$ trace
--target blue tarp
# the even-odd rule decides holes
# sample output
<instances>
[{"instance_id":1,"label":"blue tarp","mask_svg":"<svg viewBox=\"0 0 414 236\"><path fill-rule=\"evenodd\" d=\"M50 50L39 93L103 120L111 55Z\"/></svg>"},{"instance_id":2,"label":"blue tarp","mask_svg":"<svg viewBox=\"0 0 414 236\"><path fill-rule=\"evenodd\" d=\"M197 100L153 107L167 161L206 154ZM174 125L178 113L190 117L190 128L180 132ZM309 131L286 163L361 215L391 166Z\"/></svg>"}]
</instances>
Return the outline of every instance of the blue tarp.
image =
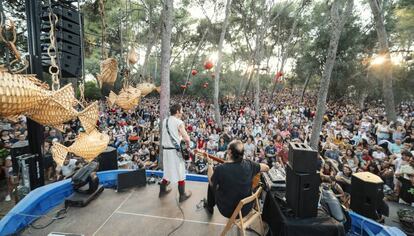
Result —
<instances>
[{"instance_id":1,"label":"blue tarp","mask_svg":"<svg viewBox=\"0 0 414 236\"><path fill-rule=\"evenodd\" d=\"M350 214L352 221L352 225L351 232L353 232L352 235L359 235L364 236L362 235L371 236L405 236L406 234L399 229L395 227L391 227L382 225L368 218L366 218L354 212L350 212Z\"/></svg>"},{"instance_id":2,"label":"blue tarp","mask_svg":"<svg viewBox=\"0 0 414 236\"><path fill-rule=\"evenodd\" d=\"M0 222L0 235L7 235L12 234L24 228L40 216L46 214L58 205L64 202L64 199L73 193L73 189L71 183L71 179L61 181L43 186L32 191L14 207L10 211ZM101 184L106 188L113 188L117 186L117 178L118 174L127 172L132 170L119 169L119 170L102 171L97 173ZM190 181L208 182L208 178L204 175L188 174L186 179ZM155 171L147 170L145 175L150 176L152 175L162 177L164 172L160 171Z\"/></svg>"}]
</instances>

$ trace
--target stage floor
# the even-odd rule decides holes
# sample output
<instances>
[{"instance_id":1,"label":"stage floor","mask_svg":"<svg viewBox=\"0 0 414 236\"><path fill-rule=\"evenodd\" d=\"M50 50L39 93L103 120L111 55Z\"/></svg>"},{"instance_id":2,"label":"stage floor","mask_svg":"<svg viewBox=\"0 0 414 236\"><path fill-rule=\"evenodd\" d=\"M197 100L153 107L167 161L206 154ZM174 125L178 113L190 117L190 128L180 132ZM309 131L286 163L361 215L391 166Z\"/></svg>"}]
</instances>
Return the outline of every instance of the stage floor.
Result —
<instances>
[{"instance_id":1,"label":"stage floor","mask_svg":"<svg viewBox=\"0 0 414 236\"><path fill-rule=\"evenodd\" d=\"M177 186L172 185L173 191L165 197L161 199L158 198L159 187L156 183L145 187L132 189L126 192L118 193L112 189L105 189L99 197L83 208L78 208L70 207L65 218L56 221L44 229L39 230L32 227L26 229L22 235L37 235L45 236L52 232L71 233L98 236L118 236L136 235L143 236L147 235L156 236L165 236L182 222L182 214L177 205L176 199L178 196ZM194 235L201 236L220 235L224 227L227 222L227 218L223 217L216 207L213 215L208 214L203 208L197 210L197 204L206 196L207 188L207 183L186 181L186 190L191 190L193 194L191 198L181 204L185 217L184 225L171 235ZM46 217L37 221L35 225L45 224L51 219ZM63 204L50 211L49 216L53 216L54 213L63 207ZM228 235L238 235L235 225L232 230ZM246 235L256 235L253 231Z\"/></svg>"}]
</instances>

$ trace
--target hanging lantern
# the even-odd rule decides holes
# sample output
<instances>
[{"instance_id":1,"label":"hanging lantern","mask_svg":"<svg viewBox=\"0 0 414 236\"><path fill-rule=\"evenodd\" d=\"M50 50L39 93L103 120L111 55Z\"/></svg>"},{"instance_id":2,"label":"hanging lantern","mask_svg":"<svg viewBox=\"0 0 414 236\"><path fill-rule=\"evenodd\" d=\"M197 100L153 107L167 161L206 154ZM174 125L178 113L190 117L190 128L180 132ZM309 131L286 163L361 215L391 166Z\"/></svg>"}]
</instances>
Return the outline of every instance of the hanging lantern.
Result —
<instances>
[{"instance_id":1,"label":"hanging lantern","mask_svg":"<svg viewBox=\"0 0 414 236\"><path fill-rule=\"evenodd\" d=\"M138 61L138 54L133 46L128 53L128 62L132 65L136 64Z\"/></svg>"},{"instance_id":2,"label":"hanging lantern","mask_svg":"<svg viewBox=\"0 0 414 236\"><path fill-rule=\"evenodd\" d=\"M197 70L193 69L191 72L191 73L194 77L198 72Z\"/></svg>"},{"instance_id":3,"label":"hanging lantern","mask_svg":"<svg viewBox=\"0 0 414 236\"><path fill-rule=\"evenodd\" d=\"M212 61L208 60L204 63L204 68L207 70L209 70L213 68L213 64Z\"/></svg>"},{"instance_id":4,"label":"hanging lantern","mask_svg":"<svg viewBox=\"0 0 414 236\"><path fill-rule=\"evenodd\" d=\"M185 85L181 85L181 87L180 85L181 89L186 89L188 87Z\"/></svg>"},{"instance_id":5,"label":"hanging lantern","mask_svg":"<svg viewBox=\"0 0 414 236\"><path fill-rule=\"evenodd\" d=\"M275 78L279 78L283 76L283 72L282 71L278 71L280 72L277 72L275 76L277 77Z\"/></svg>"},{"instance_id":6,"label":"hanging lantern","mask_svg":"<svg viewBox=\"0 0 414 236\"><path fill-rule=\"evenodd\" d=\"M203 84L203 87L206 88L208 87L208 83L207 82Z\"/></svg>"}]
</instances>

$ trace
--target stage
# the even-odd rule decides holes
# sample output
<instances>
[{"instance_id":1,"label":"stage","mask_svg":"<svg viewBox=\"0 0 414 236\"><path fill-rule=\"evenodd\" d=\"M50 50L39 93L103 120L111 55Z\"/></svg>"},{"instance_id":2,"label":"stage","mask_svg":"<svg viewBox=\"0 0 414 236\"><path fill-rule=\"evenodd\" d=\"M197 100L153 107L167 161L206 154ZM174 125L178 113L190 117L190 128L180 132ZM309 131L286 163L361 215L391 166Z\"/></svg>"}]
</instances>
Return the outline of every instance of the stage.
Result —
<instances>
[{"instance_id":1,"label":"stage","mask_svg":"<svg viewBox=\"0 0 414 236\"><path fill-rule=\"evenodd\" d=\"M159 185L153 184L145 187L132 189L118 194L114 189L105 189L99 197L84 208L78 208L70 207L64 219L57 220L49 226L44 229L39 230L29 227L24 231L22 235L47 235L51 232L73 233L87 235L108 235L115 236L138 235L165 236L182 222L182 214L180 210L177 206L176 199L178 195L177 187L172 185L173 191L165 197L161 199L158 198ZM227 222L227 218L223 217L216 207L213 215L209 215L203 208L197 210L197 204L206 196L207 188L207 183L187 181L185 187L193 193L191 198L181 204L185 217L184 225L172 235L219 235ZM48 223L51 219L45 217L35 222L36 226ZM63 203L48 213L48 216L53 216L56 211L63 208ZM235 225L229 235L238 235ZM253 232L247 232L247 235L257 235Z\"/></svg>"}]
</instances>

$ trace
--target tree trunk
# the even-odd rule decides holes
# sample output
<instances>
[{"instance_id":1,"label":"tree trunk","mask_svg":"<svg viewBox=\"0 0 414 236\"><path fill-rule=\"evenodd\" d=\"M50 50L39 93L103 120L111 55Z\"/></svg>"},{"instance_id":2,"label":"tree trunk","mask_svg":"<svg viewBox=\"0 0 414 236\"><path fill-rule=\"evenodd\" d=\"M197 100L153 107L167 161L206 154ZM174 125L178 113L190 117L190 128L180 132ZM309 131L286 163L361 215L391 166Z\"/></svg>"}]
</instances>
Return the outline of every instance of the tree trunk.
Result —
<instances>
[{"instance_id":1,"label":"tree trunk","mask_svg":"<svg viewBox=\"0 0 414 236\"><path fill-rule=\"evenodd\" d=\"M335 0L332 5L331 10L331 29L332 31L329 45L327 58L324 66L324 70L322 75L321 82L317 104L316 116L313 123L312 133L311 137L310 144L313 149L318 150L318 146L322 124L324 114L326 110L326 100L328 92L330 81L331 74L335 63L338 44L342 30L347 18L351 13L353 6L353 0L347 0L346 4L346 8L340 16L338 9L339 5L342 0Z\"/></svg>"},{"instance_id":2,"label":"tree trunk","mask_svg":"<svg viewBox=\"0 0 414 236\"><path fill-rule=\"evenodd\" d=\"M223 52L222 51L225 38L225 34L227 29L230 12L231 0L227 0L226 5L225 13L225 17L223 23L218 48L218 57L216 65L215 73L214 90L214 99L215 117L215 121L218 125L221 129L222 128L222 124L220 112L219 101L219 91L220 73L222 60L222 56Z\"/></svg>"},{"instance_id":3,"label":"tree trunk","mask_svg":"<svg viewBox=\"0 0 414 236\"><path fill-rule=\"evenodd\" d=\"M290 45L293 39L295 30L296 30L298 22L298 20L300 17L301 12L302 12L309 2L306 0L302 0L302 2L301 6L297 10L295 15L294 21L290 30L289 36L287 41L288 45L285 47L284 48L282 44L282 57L281 66L279 70L277 70L283 72L286 61L290 54L290 50L292 46ZM274 94L277 84L275 81L272 89L271 98L272 100L274 95Z\"/></svg>"},{"instance_id":4,"label":"tree trunk","mask_svg":"<svg viewBox=\"0 0 414 236\"><path fill-rule=\"evenodd\" d=\"M377 0L369 0L370 5L374 18L377 33L380 49L380 55L385 57L386 59L381 68L381 72L379 74L383 80L383 97L385 105L386 114L389 121L395 121L397 117L396 116L393 89L393 80L391 60L388 43L387 34L384 23L384 17L380 6Z\"/></svg>"},{"instance_id":5,"label":"tree trunk","mask_svg":"<svg viewBox=\"0 0 414 236\"><path fill-rule=\"evenodd\" d=\"M255 69L253 65L253 67L251 71L250 71L248 76L248 80L244 93L244 97L248 96L247 95L248 90L250 86L253 75Z\"/></svg>"},{"instance_id":6,"label":"tree trunk","mask_svg":"<svg viewBox=\"0 0 414 236\"><path fill-rule=\"evenodd\" d=\"M144 62L142 68L142 75L144 79L147 79L147 74L148 74L147 70L149 58L151 53L151 51L156 41L156 40L154 37L153 39L149 40L147 44L145 58L144 57Z\"/></svg>"},{"instance_id":7,"label":"tree trunk","mask_svg":"<svg viewBox=\"0 0 414 236\"><path fill-rule=\"evenodd\" d=\"M303 99L308 85L311 77L312 75L310 72L306 78L302 92L301 97L301 102L303 102Z\"/></svg>"},{"instance_id":8,"label":"tree trunk","mask_svg":"<svg viewBox=\"0 0 414 236\"><path fill-rule=\"evenodd\" d=\"M168 115L169 110L170 94L170 67L171 45L172 24L173 18L173 0L168 0L163 2L162 25L161 53L161 63L160 67L161 75L161 81L160 104L160 134L162 134L162 122ZM162 147L160 141L160 156L162 161ZM162 135L159 136L162 138Z\"/></svg>"}]
</instances>

